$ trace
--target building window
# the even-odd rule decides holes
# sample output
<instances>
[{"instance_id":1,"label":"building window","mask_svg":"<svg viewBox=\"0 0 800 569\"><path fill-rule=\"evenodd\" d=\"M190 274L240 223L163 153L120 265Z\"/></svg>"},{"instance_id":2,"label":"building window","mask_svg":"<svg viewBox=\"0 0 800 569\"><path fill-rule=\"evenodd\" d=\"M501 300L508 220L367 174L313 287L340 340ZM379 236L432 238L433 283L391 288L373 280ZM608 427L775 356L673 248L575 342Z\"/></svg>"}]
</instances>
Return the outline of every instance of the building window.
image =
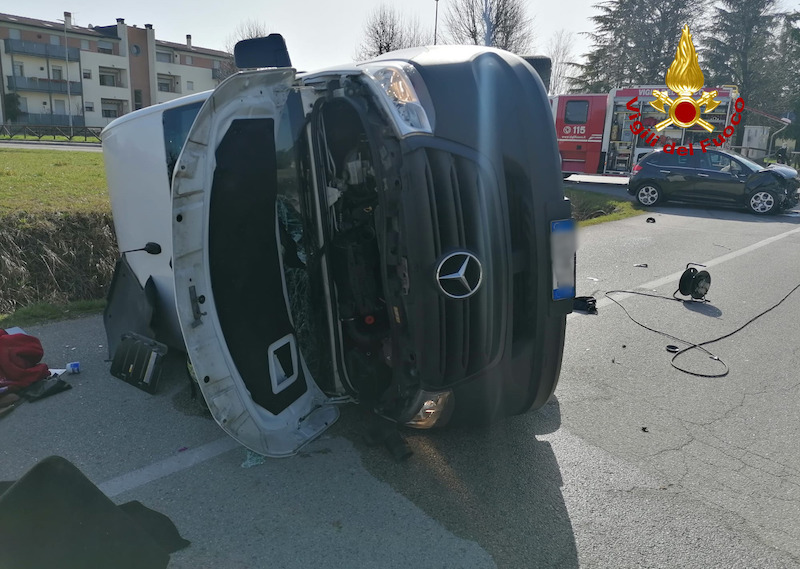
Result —
<instances>
[{"instance_id":1,"label":"building window","mask_svg":"<svg viewBox=\"0 0 800 569\"><path fill-rule=\"evenodd\" d=\"M134 92L134 109L137 110L143 108L143 99L142 90L140 89L135 89Z\"/></svg>"},{"instance_id":2,"label":"building window","mask_svg":"<svg viewBox=\"0 0 800 569\"><path fill-rule=\"evenodd\" d=\"M113 44L109 41L103 40L99 40L97 46L98 44L98 53L113 54Z\"/></svg>"},{"instance_id":3,"label":"building window","mask_svg":"<svg viewBox=\"0 0 800 569\"><path fill-rule=\"evenodd\" d=\"M194 91L194 82L192 81L187 81L187 91Z\"/></svg>"},{"instance_id":4,"label":"building window","mask_svg":"<svg viewBox=\"0 0 800 569\"><path fill-rule=\"evenodd\" d=\"M133 56L139 56L141 53L141 47L137 44L132 44L130 47L130 51Z\"/></svg>"},{"instance_id":5,"label":"building window","mask_svg":"<svg viewBox=\"0 0 800 569\"><path fill-rule=\"evenodd\" d=\"M28 101L26 97L19 96L19 107L21 112L24 113L28 113Z\"/></svg>"},{"instance_id":6,"label":"building window","mask_svg":"<svg viewBox=\"0 0 800 569\"><path fill-rule=\"evenodd\" d=\"M158 91L163 92L167 92L180 93L181 78L178 76L166 75L162 75L158 74L157 77L157 85Z\"/></svg>"},{"instance_id":7,"label":"building window","mask_svg":"<svg viewBox=\"0 0 800 569\"><path fill-rule=\"evenodd\" d=\"M115 118L120 116L123 114L122 101L115 100L109 99L103 99L101 102L102 117L107 118Z\"/></svg>"},{"instance_id":8,"label":"building window","mask_svg":"<svg viewBox=\"0 0 800 569\"><path fill-rule=\"evenodd\" d=\"M84 79L91 79L92 77L91 69L83 69L82 71L82 75Z\"/></svg>"},{"instance_id":9,"label":"building window","mask_svg":"<svg viewBox=\"0 0 800 569\"><path fill-rule=\"evenodd\" d=\"M106 68L100 67L98 70L98 77L100 85L104 86L119 87L123 87L122 74L121 70L113 68Z\"/></svg>"},{"instance_id":10,"label":"building window","mask_svg":"<svg viewBox=\"0 0 800 569\"><path fill-rule=\"evenodd\" d=\"M218 60L213 60L213 68L216 69L220 69L221 65L220 61Z\"/></svg>"},{"instance_id":11,"label":"building window","mask_svg":"<svg viewBox=\"0 0 800 569\"><path fill-rule=\"evenodd\" d=\"M15 40L20 40L21 38L20 30L18 29L10 28L9 31L9 35L10 39Z\"/></svg>"},{"instance_id":12,"label":"building window","mask_svg":"<svg viewBox=\"0 0 800 569\"><path fill-rule=\"evenodd\" d=\"M63 70L61 66L56 66L54 64L51 68L51 78L54 80L62 80L63 78Z\"/></svg>"},{"instance_id":13,"label":"building window","mask_svg":"<svg viewBox=\"0 0 800 569\"><path fill-rule=\"evenodd\" d=\"M184 63L187 65L191 65L193 64L193 60L192 56L188 56L188 55L184 57Z\"/></svg>"},{"instance_id":14,"label":"building window","mask_svg":"<svg viewBox=\"0 0 800 569\"><path fill-rule=\"evenodd\" d=\"M24 77L24 67L22 62L15 61L13 65L13 75L17 77Z\"/></svg>"},{"instance_id":15,"label":"building window","mask_svg":"<svg viewBox=\"0 0 800 569\"><path fill-rule=\"evenodd\" d=\"M94 107L94 102L85 102L85 111L88 112L94 112L95 108Z\"/></svg>"},{"instance_id":16,"label":"building window","mask_svg":"<svg viewBox=\"0 0 800 569\"><path fill-rule=\"evenodd\" d=\"M83 50L87 51L90 49L89 42L88 40L82 39L81 42L81 50Z\"/></svg>"},{"instance_id":17,"label":"building window","mask_svg":"<svg viewBox=\"0 0 800 569\"><path fill-rule=\"evenodd\" d=\"M156 61L161 62L171 63L172 61L172 57L170 53L166 52L156 52Z\"/></svg>"},{"instance_id":18,"label":"building window","mask_svg":"<svg viewBox=\"0 0 800 569\"><path fill-rule=\"evenodd\" d=\"M59 46L61 38L57 35L50 35L50 44L55 46Z\"/></svg>"}]
</instances>

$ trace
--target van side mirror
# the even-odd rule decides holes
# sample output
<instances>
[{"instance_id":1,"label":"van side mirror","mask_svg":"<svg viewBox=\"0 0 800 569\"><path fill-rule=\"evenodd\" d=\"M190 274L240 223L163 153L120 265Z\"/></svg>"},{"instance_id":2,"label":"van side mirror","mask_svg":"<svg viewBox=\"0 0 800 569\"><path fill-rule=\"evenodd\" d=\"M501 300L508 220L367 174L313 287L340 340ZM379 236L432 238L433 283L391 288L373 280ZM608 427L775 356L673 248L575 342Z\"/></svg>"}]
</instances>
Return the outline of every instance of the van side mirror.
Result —
<instances>
[{"instance_id":1,"label":"van side mirror","mask_svg":"<svg viewBox=\"0 0 800 569\"><path fill-rule=\"evenodd\" d=\"M239 69L273 67L291 67L290 57L283 37L279 34L271 34L266 37L248 39L237 42L234 48L234 58L235 64Z\"/></svg>"}]
</instances>

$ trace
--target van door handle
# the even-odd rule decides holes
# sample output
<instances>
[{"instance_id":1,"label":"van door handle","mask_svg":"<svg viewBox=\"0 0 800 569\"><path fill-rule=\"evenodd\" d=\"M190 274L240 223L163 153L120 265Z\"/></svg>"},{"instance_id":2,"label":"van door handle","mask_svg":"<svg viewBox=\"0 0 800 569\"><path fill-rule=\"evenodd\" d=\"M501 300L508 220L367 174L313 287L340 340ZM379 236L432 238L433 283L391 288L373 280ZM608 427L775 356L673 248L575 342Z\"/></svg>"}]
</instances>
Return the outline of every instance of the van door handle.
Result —
<instances>
[{"instance_id":1,"label":"van door handle","mask_svg":"<svg viewBox=\"0 0 800 569\"><path fill-rule=\"evenodd\" d=\"M660 173L666 174L670 174L672 172L669 170L660 170Z\"/></svg>"},{"instance_id":2,"label":"van door handle","mask_svg":"<svg viewBox=\"0 0 800 569\"><path fill-rule=\"evenodd\" d=\"M697 173L698 177L704 177L706 178L710 176L707 174L701 173Z\"/></svg>"}]
</instances>

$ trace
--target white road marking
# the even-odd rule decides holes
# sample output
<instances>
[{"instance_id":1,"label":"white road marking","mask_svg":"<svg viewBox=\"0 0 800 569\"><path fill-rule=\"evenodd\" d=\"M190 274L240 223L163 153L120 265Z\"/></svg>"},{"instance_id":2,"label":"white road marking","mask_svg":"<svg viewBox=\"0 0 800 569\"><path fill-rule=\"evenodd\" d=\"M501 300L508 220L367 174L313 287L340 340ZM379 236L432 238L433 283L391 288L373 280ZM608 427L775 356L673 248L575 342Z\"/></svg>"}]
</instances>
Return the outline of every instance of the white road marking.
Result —
<instances>
[{"instance_id":1,"label":"white road marking","mask_svg":"<svg viewBox=\"0 0 800 569\"><path fill-rule=\"evenodd\" d=\"M796 228L780 234L770 237L746 247L701 263L707 267L712 267L741 256L771 244L794 234L800 233L800 228ZM672 282L676 283L676 289L679 280L685 269L681 270L658 279L639 285L636 289L642 289L651 290ZM604 296L602 299L598 299L596 305L598 309L609 305L613 302L609 298ZM634 295L626 294L617 294L613 297L619 301Z\"/></svg>"},{"instance_id":2,"label":"white road marking","mask_svg":"<svg viewBox=\"0 0 800 569\"><path fill-rule=\"evenodd\" d=\"M101 491L111 498L151 482L189 468L238 447L245 448L232 438L226 436L196 448L185 451L149 465L108 480L98 485Z\"/></svg>"}]
</instances>

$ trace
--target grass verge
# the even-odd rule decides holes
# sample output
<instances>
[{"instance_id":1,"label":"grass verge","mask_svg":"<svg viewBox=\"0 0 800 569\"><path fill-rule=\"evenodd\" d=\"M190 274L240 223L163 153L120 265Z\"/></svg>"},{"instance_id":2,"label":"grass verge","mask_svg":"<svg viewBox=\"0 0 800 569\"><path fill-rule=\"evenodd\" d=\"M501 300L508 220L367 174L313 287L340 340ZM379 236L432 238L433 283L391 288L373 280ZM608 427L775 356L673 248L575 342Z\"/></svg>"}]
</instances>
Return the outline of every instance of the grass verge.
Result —
<instances>
[{"instance_id":1,"label":"grass verge","mask_svg":"<svg viewBox=\"0 0 800 569\"><path fill-rule=\"evenodd\" d=\"M51 306L60 307L76 301L91 301L105 297L117 255L102 154L77 151L0 148L0 313L14 313L24 307L47 303Z\"/></svg>"},{"instance_id":2,"label":"grass verge","mask_svg":"<svg viewBox=\"0 0 800 569\"><path fill-rule=\"evenodd\" d=\"M644 209L626 199L608 195L574 189L567 187L564 194L572 201L573 216L579 223L580 228L606 222L619 220L645 213Z\"/></svg>"},{"instance_id":3,"label":"grass verge","mask_svg":"<svg viewBox=\"0 0 800 569\"><path fill-rule=\"evenodd\" d=\"M110 213L110 208L102 154L93 152L29 149L0 148L0 215L23 211L27 214L72 212L77 213Z\"/></svg>"},{"instance_id":4,"label":"grass verge","mask_svg":"<svg viewBox=\"0 0 800 569\"><path fill-rule=\"evenodd\" d=\"M8 314L0 314L0 328L19 327L23 328L48 322L74 318L102 313L106 304L106 300L83 300L57 304L42 302L37 302Z\"/></svg>"}]
</instances>

